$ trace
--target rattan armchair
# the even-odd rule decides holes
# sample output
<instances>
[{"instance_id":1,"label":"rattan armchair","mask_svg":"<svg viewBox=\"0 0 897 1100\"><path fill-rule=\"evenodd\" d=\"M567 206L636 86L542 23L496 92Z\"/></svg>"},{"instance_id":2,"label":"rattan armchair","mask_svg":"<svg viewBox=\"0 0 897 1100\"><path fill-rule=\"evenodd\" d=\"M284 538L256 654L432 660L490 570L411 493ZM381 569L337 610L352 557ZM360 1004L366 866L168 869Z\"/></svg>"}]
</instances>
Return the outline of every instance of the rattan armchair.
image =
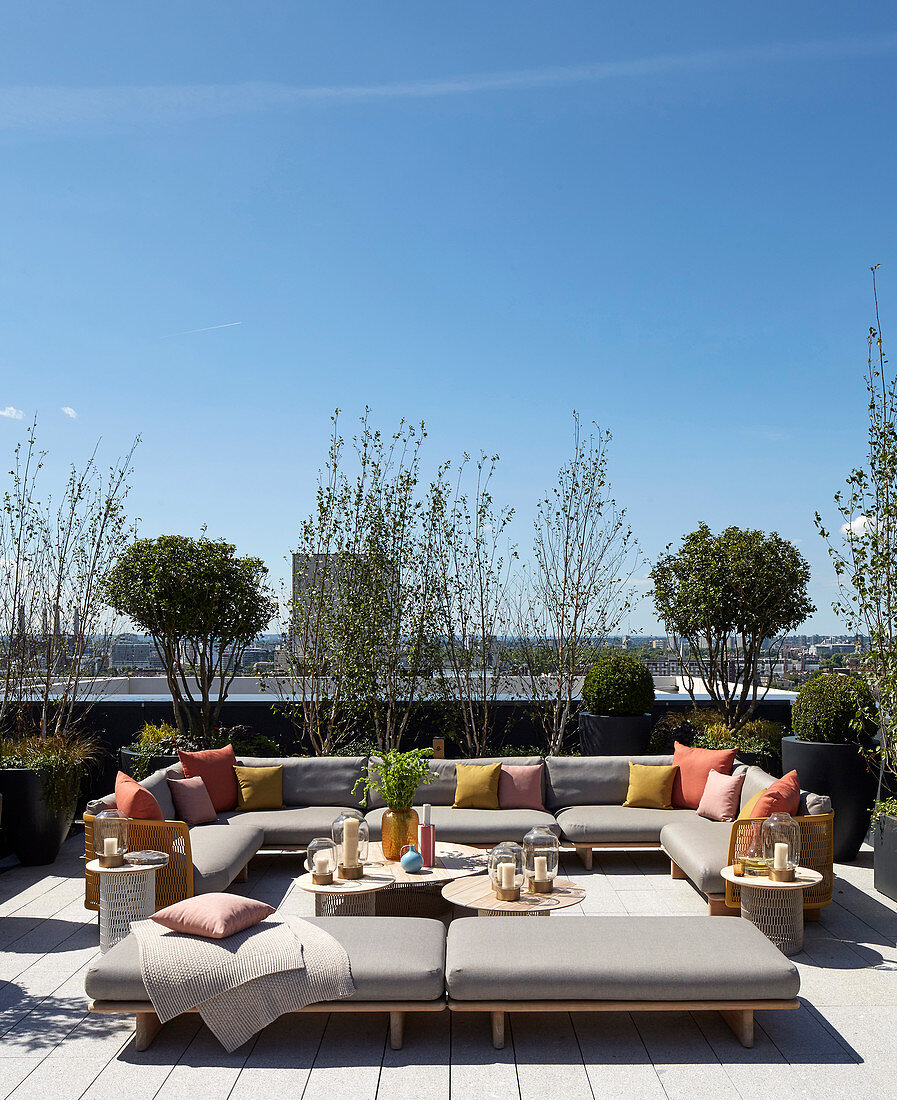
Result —
<instances>
[{"instance_id":1,"label":"rattan armchair","mask_svg":"<svg viewBox=\"0 0 897 1100\"><path fill-rule=\"evenodd\" d=\"M128 836L128 846L130 850L154 850L164 852L170 856L167 866L158 869L155 877L156 887L156 908L159 909L194 895L193 866L189 829L186 823L181 821L161 821L129 819ZM99 875L86 869L85 890L85 907L95 911L99 911ZM83 817L85 829L85 857L87 862L96 858L93 842L93 827L94 815L85 813Z\"/></svg>"},{"instance_id":2,"label":"rattan armchair","mask_svg":"<svg viewBox=\"0 0 897 1100\"><path fill-rule=\"evenodd\" d=\"M804 890L804 904L805 916L818 913L820 909L830 904L833 896L833 813L794 817L800 828L800 861L802 865L822 874L822 881L817 885ZM730 865L748 849L754 830L759 824L760 819L739 819L732 824L728 860ZM740 909L740 890L738 886L726 881L725 906L734 909Z\"/></svg>"}]
</instances>

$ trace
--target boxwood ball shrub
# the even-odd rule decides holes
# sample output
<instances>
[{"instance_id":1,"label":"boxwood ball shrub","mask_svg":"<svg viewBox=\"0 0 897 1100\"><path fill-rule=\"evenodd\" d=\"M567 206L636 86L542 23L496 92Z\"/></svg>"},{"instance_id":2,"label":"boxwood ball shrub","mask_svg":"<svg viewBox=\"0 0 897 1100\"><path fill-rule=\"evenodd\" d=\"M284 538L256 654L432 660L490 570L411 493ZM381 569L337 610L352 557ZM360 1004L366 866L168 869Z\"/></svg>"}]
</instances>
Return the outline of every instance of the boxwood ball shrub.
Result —
<instances>
[{"instance_id":1,"label":"boxwood ball shrub","mask_svg":"<svg viewBox=\"0 0 897 1100\"><path fill-rule=\"evenodd\" d=\"M655 697L653 677L645 664L635 656L617 651L603 654L591 667L585 677L582 692L582 698L587 711L593 714L620 717L643 715L651 712Z\"/></svg>"},{"instance_id":2,"label":"boxwood ball shrub","mask_svg":"<svg viewBox=\"0 0 897 1100\"><path fill-rule=\"evenodd\" d=\"M876 711L875 698L867 683L862 679L833 674L817 676L802 686L792 706L792 730L797 739L813 742L844 743L868 743L877 731L877 724L872 716Z\"/></svg>"}]
</instances>

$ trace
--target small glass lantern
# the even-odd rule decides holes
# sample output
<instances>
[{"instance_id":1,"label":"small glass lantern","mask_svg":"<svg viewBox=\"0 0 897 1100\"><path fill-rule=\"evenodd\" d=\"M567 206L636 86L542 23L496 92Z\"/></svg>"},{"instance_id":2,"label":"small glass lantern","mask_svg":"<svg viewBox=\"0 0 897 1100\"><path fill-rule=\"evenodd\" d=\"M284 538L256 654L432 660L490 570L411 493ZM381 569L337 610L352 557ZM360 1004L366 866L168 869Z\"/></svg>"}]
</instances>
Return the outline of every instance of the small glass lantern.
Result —
<instances>
[{"instance_id":1,"label":"small glass lantern","mask_svg":"<svg viewBox=\"0 0 897 1100\"><path fill-rule=\"evenodd\" d=\"M537 893L549 893L553 891L553 883L558 871L559 861L559 842L557 837L547 826L535 826L525 836L523 842L525 873L529 889Z\"/></svg>"},{"instance_id":2,"label":"small glass lantern","mask_svg":"<svg viewBox=\"0 0 897 1100\"><path fill-rule=\"evenodd\" d=\"M341 814L332 824L332 840L337 852L337 875L343 879L360 879L364 873L364 865L368 858L369 836L369 827L362 814L357 811L351 810Z\"/></svg>"},{"instance_id":3,"label":"small glass lantern","mask_svg":"<svg viewBox=\"0 0 897 1100\"><path fill-rule=\"evenodd\" d=\"M311 840L308 846L306 864L307 869L312 875L314 885L330 885L333 881L333 876L337 866L337 849L332 839L328 837L319 837Z\"/></svg>"},{"instance_id":4,"label":"small glass lantern","mask_svg":"<svg viewBox=\"0 0 897 1100\"><path fill-rule=\"evenodd\" d=\"M92 828L93 847L101 867L117 867L123 864L124 856L128 849L129 825L129 818L118 809L110 809L99 812L94 818Z\"/></svg>"},{"instance_id":5,"label":"small glass lantern","mask_svg":"<svg viewBox=\"0 0 897 1100\"><path fill-rule=\"evenodd\" d=\"M497 898L503 901L519 901L521 887L524 880L524 852L522 847L515 842L505 841L494 847L489 854L489 873L492 886Z\"/></svg>"},{"instance_id":6,"label":"small glass lantern","mask_svg":"<svg viewBox=\"0 0 897 1100\"><path fill-rule=\"evenodd\" d=\"M773 814L763 822L761 830L763 852L769 868L769 877L775 881L789 882L794 880L796 868L800 865L800 831L798 823L788 814L779 812Z\"/></svg>"}]
</instances>

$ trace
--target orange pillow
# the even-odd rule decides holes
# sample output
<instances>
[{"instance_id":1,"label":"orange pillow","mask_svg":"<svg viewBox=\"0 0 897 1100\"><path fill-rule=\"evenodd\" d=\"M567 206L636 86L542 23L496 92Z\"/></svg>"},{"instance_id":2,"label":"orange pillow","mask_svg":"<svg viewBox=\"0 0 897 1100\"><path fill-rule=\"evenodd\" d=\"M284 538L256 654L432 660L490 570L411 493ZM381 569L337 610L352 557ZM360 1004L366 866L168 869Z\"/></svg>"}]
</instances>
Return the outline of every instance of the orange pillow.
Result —
<instances>
[{"instance_id":1,"label":"orange pillow","mask_svg":"<svg viewBox=\"0 0 897 1100\"><path fill-rule=\"evenodd\" d=\"M752 818L765 818L774 813L783 812L794 816L799 812L800 798L800 788L797 771L793 770L777 780L762 792L751 813Z\"/></svg>"},{"instance_id":2,"label":"orange pillow","mask_svg":"<svg viewBox=\"0 0 897 1100\"><path fill-rule=\"evenodd\" d=\"M716 750L686 746L677 741L674 745L673 765L678 765L678 772L673 784L672 795L672 807L695 809L699 806L710 771L714 770L725 775L731 775L737 751L735 748Z\"/></svg>"},{"instance_id":3,"label":"orange pillow","mask_svg":"<svg viewBox=\"0 0 897 1100\"><path fill-rule=\"evenodd\" d=\"M115 789L116 808L129 818L147 820L164 820L164 816L154 795L126 773L119 771L116 776Z\"/></svg>"},{"instance_id":4,"label":"orange pillow","mask_svg":"<svg viewBox=\"0 0 897 1100\"><path fill-rule=\"evenodd\" d=\"M233 748L230 744L219 749L190 752L178 750L178 756L186 778L200 777L204 783L216 813L233 809L237 806L239 787L234 769L237 763Z\"/></svg>"}]
</instances>

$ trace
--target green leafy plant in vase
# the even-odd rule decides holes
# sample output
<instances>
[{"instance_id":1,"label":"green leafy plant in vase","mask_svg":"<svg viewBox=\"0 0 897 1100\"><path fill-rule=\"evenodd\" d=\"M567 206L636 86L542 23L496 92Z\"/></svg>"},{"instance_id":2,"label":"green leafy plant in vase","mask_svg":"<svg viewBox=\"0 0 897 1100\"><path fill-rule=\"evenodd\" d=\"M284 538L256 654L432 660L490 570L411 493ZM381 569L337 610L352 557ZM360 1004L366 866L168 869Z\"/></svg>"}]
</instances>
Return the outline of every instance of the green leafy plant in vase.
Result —
<instances>
[{"instance_id":1,"label":"green leafy plant in vase","mask_svg":"<svg viewBox=\"0 0 897 1100\"><path fill-rule=\"evenodd\" d=\"M381 818L381 842L384 858L390 861L399 861L404 845L418 843L419 818L413 804L418 787L433 782L438 776L428 767L432 749L404 751L392 750L384 752L381 757L372 759L368 773L357 781L354 790L361 786L367 794L373 790L388 805Z\"/></svg>"}]
</instances>

